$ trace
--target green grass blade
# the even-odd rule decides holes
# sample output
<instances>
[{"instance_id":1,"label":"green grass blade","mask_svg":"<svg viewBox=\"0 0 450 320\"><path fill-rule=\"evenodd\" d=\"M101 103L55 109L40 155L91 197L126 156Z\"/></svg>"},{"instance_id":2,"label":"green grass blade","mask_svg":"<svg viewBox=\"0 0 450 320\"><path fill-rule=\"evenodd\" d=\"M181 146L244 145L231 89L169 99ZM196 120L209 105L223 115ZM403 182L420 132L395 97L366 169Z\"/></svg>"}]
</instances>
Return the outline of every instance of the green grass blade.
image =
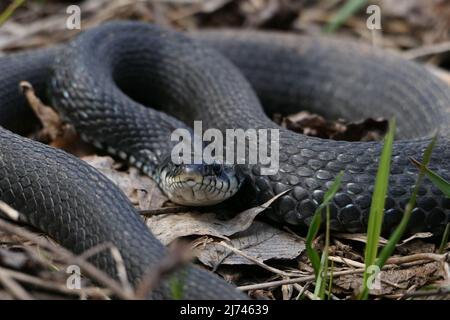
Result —
<instances>
[{"instance_id":1,"label":"green grass blade","mask_svg":"<svg viewBox=\"0 0 450 320\"><path fill-rule=\"evenodd\" d=\"M316 276L317 277L320 271L320 257L318 251L313 248L312 243L313 241L316 237L320 227L321 221L321 214L316 212L311 223L309 227L308 232L306 239L306 248L309 259L310 260L314 270L314 272Z\"/></svg>"},{"instance_id":2,"label":"green grass blade","mask_svg":"<svg viewBox=\"0 0 450 320\"><path fill-rule=\"evenodd\" d=\"M315 297L324 300L325 298L326 282L328 267L328 256L330 237L330 212L329 205L327 205L326 210L326 230L325 243L322 254L320 262L320 269L318 274L316 278L316 284L314 294Z\"/></svg>"},{"instance_id":3,"label":"green grass blade","mask_svg":"<svg viewBox=\"0 0 450 320\"><path fill-rule=\"evenodd\" d=\"M324 29L324 32L331 33L335 31L349 18L353 15L365 5L367 4L368 0L348 0L338 11L331 19Z\"/></svg>"},{"instance_id":4,"label":"green grass blade","mask_svg":"<svg viewBox=\"0 0 450 320\"><path fill-rule=\"evenodd\" d=\"M173 301L174 300L181 300L185 299L184 294L185 280L186 274L184 269L180 273L171 277L169 283L172 296Z\"/></svg>"},{"instance_id":5,"label":"green grass blade","mask_svg":"<svg viewBox=\"0 0 450 320\"><path fill-rule=\"evenodd\" d=\"M424 169L425 173L432 183L439 189L448 197L450 198L450 183L433 171L431 170L425 165ZM422 164L421 163L414 159L410 159L420 170L422 166Z\"/></svg>"},{"instance_id":6,"label":"green grass blade","mask_svg":"<svg viewBox=\"0 0 450 320\"><path fill-rule=\"evenodd\" d=\"M443 234L439 249L439 254L443 254L445 251L446 246L448 242L450 230L450 223L447 223L445 230Z\"/></svg>"},{"instance_id":7,"label":"green grass blade","mask_svg":"<svg viewBox=\"0 0 450 320\"><path fill-rule=\"evenodd\" d=\"M365 251L365 270L363 278L363 289L360 298L362 299L366 299L368 295L367 280L370 275L368 272L368 268L374 264L376 260L383 218L386 196L388 188L392 149L396 127L396 123L395 118L389 122L389 130L385 138L383 149L380 157L378 170L376 176L374 192L373 192L371 205L368 225L367 240Z\"/></svg>"},{"instance_id":8,"label":"green grass blade","mask_svg":"<svg viewBox=\"0 0 450 320\"><path fill-rule=\"evenodd\" d=\"M1 13L0 14L0 26L4 24L13 14L25 1L26 0L15 0Z\"/></svg>"},{"instance_id":9,"label":"green grass blade","mask_svg":"<svg viewBox=\"0 0 450 320\"><path fill-rule=\"evenodd\" d=\"M320 228L321 222L321 213L324 207L326 207L333 198L337 191L339 190L344 172L340 172L336 178L332 185L327 191L324 196L324 200L323 201L316 210L310 225L308 229L305 246L306 246L307 253L313 267L316 277L318 276L320 269L321 260L318 252L313 248L312 244Z\"/></svg>"},{"instance_id":10,"label":"green grass blade","mask_svg":"<svg viewBox=\"0 0 450 320\"><path fill-rule=\"evenodd\" d=\"M395 247L400 240L407 226L411 216L413 210L416 204L417 195L425 174L425 169L430 160L432 152L437 140L437 136L434 136L424 153L423 160L424 165L422 165L414 188L410 199L405 209L402 219L397 227L390 237L387 243L382 250L375 264L381 269L384 265L388 258L391 256L395 249Z\"/></svg>"}]
</instances>

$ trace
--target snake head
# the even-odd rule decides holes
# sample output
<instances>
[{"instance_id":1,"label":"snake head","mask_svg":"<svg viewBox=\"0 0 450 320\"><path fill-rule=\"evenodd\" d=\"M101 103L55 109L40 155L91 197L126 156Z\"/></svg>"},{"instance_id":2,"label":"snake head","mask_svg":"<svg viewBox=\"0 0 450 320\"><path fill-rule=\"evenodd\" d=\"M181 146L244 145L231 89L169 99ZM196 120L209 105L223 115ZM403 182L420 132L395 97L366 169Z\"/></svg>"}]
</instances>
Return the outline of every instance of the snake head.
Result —
<instances>
[{"instance_id":1,"label":"snake head","mask_svg":"<svg viewBox=\"0 0 450 320\"><path fill-rule=\"evenodd\" d=\"M208 206L220 203L231 197L237 193L244 180L243 175L239 172L234 165L221 164L216 162L211 164L202 163L200 164L176 164L171 161L166 161L160 168L160 186L172 202L182 205L189 206Z\"/></svg>"}]
</instances>

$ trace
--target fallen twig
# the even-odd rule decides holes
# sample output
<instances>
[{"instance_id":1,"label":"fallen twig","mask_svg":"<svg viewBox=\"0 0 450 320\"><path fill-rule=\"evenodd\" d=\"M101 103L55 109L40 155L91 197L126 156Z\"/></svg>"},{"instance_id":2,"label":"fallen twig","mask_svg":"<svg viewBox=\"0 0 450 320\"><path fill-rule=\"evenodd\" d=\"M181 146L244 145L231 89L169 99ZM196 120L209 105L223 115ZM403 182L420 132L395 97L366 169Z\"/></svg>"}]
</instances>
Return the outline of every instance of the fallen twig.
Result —
<instances>
[{"instance_id":1,"label":"fallen twig","mask_svg":"<svg viewBox=\"0 0 450 320\"><path fill-rule=\"evenodd\" d=\"M401 296L400 298L405 299L417 297L424 297L439 296L443 296L450 295L450 288L448 287L443 287L445 288L440 288L436 290L422 291L409 292L402 295Z\"/></svg>"},{"instance_id":2,"label":"fallen twig","mask_svg":"<svg viewBox=\"0 0 450 320\"><path fill-rule=\"evenodd\" d=\"M80 257L86 260L90 257L95 255L105 250L109 250L113 259L114 259L118 275L118 279L119 279L124 289L129 295L133 295L133 289L129 283L125 266L122 256L117 248L112 243L108 242L107 243L103 243L95 246L83 252Z\"/></svg>"},{"instance_id":3,"label":"fallen twig","mask_svg":"<svg viewBox=\"0 0 450 320\"><path fill-rule=\"evenodd\" d=\"M19 212L8 205L4 202L0 200L0 212L4 213L6 216L8 218L14 221L18 221L19 217Z\"/></svg>"},{"instance_id":4,"label":"fallen twig","mask_svg":"<svg viewBox=\"0 0 450 320\"><path fill-rule=\"evenodd\" d=\"M279 275L283 277L297 277L298 275L299 274L286 272L273 267L269 266L255 258L248 255L242 251L233 247L229 245L223 241L222 241L218 244L226 248L234 253L239 255L245 258L259 266L271 272Z\"/></svg>"},{"instance_id":5,"label":"fallen twig","mask_svg":"<svg viewBox=\"0 0 450 320\"><path fill-rule=\"evenodd\" d=\"M6 289L8 289L13 296L18 299L23 300L31 300L33 299L19 284L0 268L0 281Z\"/></svg>"},{"instance_id":6,"label":"fallen twig","mask_svg":"<svg viewBox=\"0 0 450 320\"><path fill-rule=\"evenodd\" d=\"M97 287L88 287L77 289L70 289L63 285L49 281L42 280L41 278L33 276L27 274L12 270L0 267L0 272L6 274L10 277L20 282L30 284L34 286L43 288L44 289L62 293L67 294L81 296L81 295L90 296L101 296L106 300L111 293L110 290Z\"/></svg>"},{"instance_id":7,"label":"fallen twig","mask_svg":"<svg viewBox=\"0 0 450 320\"><path fill-rule=\"evenodd\" d=\"M43 240L38 236L22 228L16 226L0 218L0 229L12 234L22 237L48 250L63 259L66 263L78 265L90 278L110 289L112 293L123 299L133 299L134 296L128 294L121 285L114 280L109 276L81 257L74 254L68 250L62 247L49 244L48 242Z\"/></svg>"},{"instance_id":8,"label":"fallen twig","mask_svg":"<svg viewBox=\"0 0 450 320\"><path fill-rule=\"evenodd\" d=\"M192 208L179 206L175 206L177 207L172 207L153 209L139 210L139 214L142 216L146 217L150 217L158 215L179 213L190 212L192 211Z\"/></svg>"},{"instance_id":9,"label":"fallen twig","mask_svg":"<svg viewBox=\"0 0 450 320\"><path fill-rule=\"evenodd\" d=\"M450 41L446 41L448 42L445 42L434 44L412 49L402 52L402 55L407 59L416 59L431 55L444 53L450 51Z\"/></svg>"},{"instance_id":10,"label":"fallen twig","mask_svg":"<svg viewBox=\"0 0 450 320\"><path fill-rule=\"evenodd\" d=\"M238 290L244 291L262 289L288 284L300 283L307 282L315 280L315 275L310 275L312 276L307 276L294 278L283 280L273 281L262 283L237 287ZM354 274L358 274L363 273L365 269L359 267L359 269L340 271L333 273L333 277L344 275Z\"/></svg>"}]
</instances>

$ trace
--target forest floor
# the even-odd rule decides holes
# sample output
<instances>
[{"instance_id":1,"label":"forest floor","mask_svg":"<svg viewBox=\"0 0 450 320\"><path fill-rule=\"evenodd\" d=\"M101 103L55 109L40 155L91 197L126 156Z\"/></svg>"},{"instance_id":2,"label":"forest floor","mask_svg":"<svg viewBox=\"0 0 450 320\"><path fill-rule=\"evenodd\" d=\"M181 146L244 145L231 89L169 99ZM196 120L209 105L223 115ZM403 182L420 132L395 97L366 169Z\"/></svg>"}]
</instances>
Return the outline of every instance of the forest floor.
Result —
<instances>
[{"instance_id":1,"label":"forest floor","mask_svg":"<svg viewBox=\"0 0 450 320\"><path fill-rule=\"evenodd\" d=\"M147 1L125 0L91 0L81 1L46 0L40 1L1 1L0 6L0 54L53 45L73 38L80 30L67 30L67 6L75 4L81 8L81 31L116 18L148 21L182 30L202 28L232 27L242 29L269 29L301 34L319 35L325 33L333 37L345 37L381 47L398 51L406 58L421 61L450 84L450 77L445 70L450 68L450 1L390 0L370 1L381 6L382 30L373 31L367 28L367 4L340 23L336 19L345 1L337 0L211 0L207 1L191 0L183 1L169 0ZM139 174L134 168L127 168L110 157L96 154L94 149L78 142L76 137L55 139L51 144L72 152L98 169L120 186L130 199L140 210L147 224L165 245L186 241L193 248L196 263L223 276L254 298L285 299L314 299L314 272L305 249L305 239L288 228L277 228L255 218L262 210L255 208L239 214L226 222L213 213L206 214L193 211L164 214L176 210L167 206L167 198L161 193L152 180ZM75 289L74 265L83 267L86 261L71 254L37 231L23 225L17 225L5 219L0 219L0 299L109 299L113 297L128 299L139 298L136 294L126 289L127 283L116 284L113 280L102 282L96 271L89 273L89 277L81 276L81 289ZM429 233L420 233L402 241L381 273L381 285L370 291L370 299L449 299L450 273L448 258L450 243L443 244ZM353 299L361 284L364 265L364 248L367 238L364 234L332 234L328 260L333 264L333 279L329 299ZM281 120L288 123L307 121L306 130L322 132L331 124L315 115L304 114ZM10 218L15 216L15 212L0 203L0 211ZM324 236L319 236L314 243L318 249L323 248ZM375 125L375 132L386 126L382 120Z\"/></svg>"}]
</instances>

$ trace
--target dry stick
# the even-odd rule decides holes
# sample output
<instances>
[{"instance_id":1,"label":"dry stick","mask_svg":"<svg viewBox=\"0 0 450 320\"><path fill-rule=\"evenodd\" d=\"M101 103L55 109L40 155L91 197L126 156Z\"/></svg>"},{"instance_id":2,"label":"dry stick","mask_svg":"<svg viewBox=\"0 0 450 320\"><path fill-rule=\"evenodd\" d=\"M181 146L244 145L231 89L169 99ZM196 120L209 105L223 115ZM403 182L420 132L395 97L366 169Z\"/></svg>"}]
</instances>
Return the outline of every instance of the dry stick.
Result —
<instances>
[{"instance_id":1,"label":"dry stick","mask_svg":"<svg viewBox=\"0 0 450 320\"><path fill-rule=\"evenodd\" d=\"M311 292L307 290L308 283L303 287L297 283L293 284L293 285L299 292L299 297L304 294L306 296L311 300L321 300ZM341 300L333 294L331 294L331 299L334 300Z\"/></svg>"},{"instance_id":2,"label":"dry stick","mask_svg":"<svg viewBox=\"0 0 450 320\"><path fill-rule=\"evenodd\" d=\"M417 261L422 260L431 261L442 262L446 260L448 256L447 254L422 253L418 253L420 254L414 254L409 256L397 257L393 257L389 258L386 262L386 264L405 264L405 263Z\"/></svg>"},{"instance_id":3,"label":"dry stick","mask_svg":"<svg viewBox=\"0 0 450 320\"><path fill-rule=\"evenodd\" d=\"M13 279L7 274L1 270L0 271L0 281L4 286L7 290L8 289L13 296L18 299L25 300L33 300L33 298Z\"/></svg>"},{"instance_id":4,"label":"dry stick","mask_svg":"<svg viewBox=\"0 0 450 320\"><path fill-rule=\"evenodd\" d=\"M115 263L117 271L119 281L120 281L123 288L129 296L133 295L133 289L129 282L123 258L116 246L109 242L99 244L83 252L79 257L86 260L92 256L97 254L105 250L110 250L111 255Z\"/></svg>"},{"instance_id":5,"label":"dry stick","mask_svg":"<svg viewBox=\"0 0 450 320\"><path fill-rule=\"evenodd\" d=\"M444 263L443 265L444 273L444 277L446 281L450 281L450 267L449 263ZM447 252L447 256L448 258L448 254Z\"/></svg>"},{"instance_id":6,"label":"dry stick","mask_svg":"<svg viewBox=\"0 0 450 320\"><path fill-rule=\"evenodd\" d=\"M218 244L221 245L233 252L245 258L259 266L271 272L279 275L285 277L295 277L299 275L295 273L293 273L285 272L276 268L267 265L257 259L246 254L240 250L233 247L223 241Z\"/></svg>"},{"instance_id":7,"label":"dry stick","mask_svg":"<svg viewBox=\"0 0 450 320\"><path fill-rule=\"evenodd\" d=\"M288 284L295 284L295 283L311 281L315 280L315 275L312 276L308 276L269 282L258 284L237 287L238 291L239 290L245 291L250 290L262 289L274 286L278 286ZM240 255L253 262L259 266L267 270L280 275L287 277L296 276L295 274L287 273L278 269L269 266L252 257L247 255L241 251L229 245L222 241L219 244ZM359 273L363 272L365 269L361 267L360 269L350 270L332 273L334 277L335 276Z\"/></svg>"},{"instance_id":8,"label":"dry stick","mask_svg":"<svg viewBox=\"0 0 450 320\"><path fill-rule=\"evenodd\" d=\"M300 297L303 295L304 295L311 300L315 300L316 298L316 297L313 293L308 290L307 289L307 285L303 286L299 285L298 283L294 283L293 285L299 292L298 296Z\"/></svg>"},{"instance_id":9,"label":"dry stick","mask_svg":"<svg viewBox=\"0 0 450 320\"><path fill-rule=\"evenodd\" d=\"M420 254L415 254L407 256L397 257L392 257L388 259L383 269L395 267L396 265L400 265L409 263L414 262L419 262L426 263L429 261L444 262L447 258L446 254L422 253L418 253ZM347 258L330 256L329 260L346 264L346 265L359 268L364 266L364 264Z\"/></svg>"},{"instance_id":10,"label":"dry stick","mask_svg":"<svg viewBox=\"0 0 450 320\"><path fill-rule=\"evenodd\" d=\"M110 248L110 252L112 257L115 262L116 267L118 276L123 288L127 295L133 295L134 291L130 283L129 283L126 269L124 261L122 256L117 248L118 247L113 246Z\"/></svg>"},{"instance_id":11,"label":"dry stick","mask_svg":"<svg viewBox=\"0 0 450 320\"><path fill-rule=\"evenodd\" d=\"M6 220L0 219L0 229L19 236L28 240L44 248L64 259L67 263L76 264L84 270L88 276L110 289L114 294L123 299L133 299L134 295L129 295L116 281L90 263L66 249L59 246L50 245L47 241L43 241L41 238L30 232L5 221Z\"/></svg>"},{"instance_id":12,"label":"dry stick","mask_svg":"<svg viewBox=\"0 0 450 320\"><path fill-rule=\"evenodd\" d=\"M18 221L19 217L19 213L4 202L0 200L0 212L2 212L10 219L14 221Z\"/></svg>"},{"instance_id":13,"label":"dry stick","mask_svg":"<svg viewBox=\"0 0 450 320\"><path fill-rule=\"evenodd\" d=\"M308 276L295 278L283 280L267 282L258 284L242 286L237 287L238 290L244 291L262 289L278 286L286 284L300 283L315 280L315 275ZM407 257L392 258L388 261L391 265L394 262L403 263L420 260L424 260L443 261L446 255L430 254L417 254ZM358 269L334 272L332 276L339 276L343 275L356 274L364 272L365 268L360 268ZM384 269L389 266L385 265Z\"/></svg>"},{"instance_id":14,"label":"dry stick","mask_svg":"<svg viewBox=\"0 0 450 320\"><path fill-rule=\"evenodd\" d=\"M434 296L450 295L450 288L446 287L442 288L440 288L436 290L430 291L419 291L407 293L404 294L400 297L403 299L415 297L419 297Z\"/></svg>"},{"instance_id":15,"label":"dry stick","mask_svg":"<svg viewBox=\"0 0 450 320\"><path fill-rule=\"evenodd\" d=\"M405 51L401 54L407 59L414 59L435 54L446 53L444 52L450 51L450 41L435 44L421 47Z\"/></svg>"},{"instance_id":16,"label":"dry stick","mask_svg":"<svg viewBox=\"0 0 450 320\"><path fill-rule=\"evenodd\" d=\"M244 291L262 289L283 285L288 284L300 283L304 282L313 281L315 280L315 275L310 275L312 276L307 276L276 281L267 282L263 283L250 285L242 286L237 287L238 290ZM332 277L337 276L362 273L363 273L365 269L361 268L359 269L350 270L334 272Z\"/></svg>"},{"instance_id":17,"label":"dry stick","mask_svg":"<svg viewBox=\"0 0 450 320\"><path fill-rule=\"evenodd\" d=\"M350 267L362 268L365 267L365 264L350 259L337 256L330 256L327 258L331 261L335 262L342 263Z\"/></svg>"},{"instance_id":18,"label":"dry stick","mask_svg":"<svg viewBox=\"0 0 450 320\"><path fill-rule=\"evenodd\" d=\"M70 289L63 285L43 280L39 278L20 272L0 267L0 272L7 274L10 277L20 282L29 284L49 290L62 293L80 296L82 293L88 296L101 294L106 299L110 294L110 290L96 287L87 287L74 290L75 289Z\"/></svg>"},{"instance_id":19,"label":"dry stick","mask_svg":"<svg viewBox=\"0 0 450 320\"><path fill-rule=\"evenodd\" d=\"M171 207L154 209L138 210L139 214L145 217L150 217L158 215L167 214L179 213L188 212L192 211L192 208L185 207L179 206L175 206L177 207Z\"/></svg>"}]
</instances>

